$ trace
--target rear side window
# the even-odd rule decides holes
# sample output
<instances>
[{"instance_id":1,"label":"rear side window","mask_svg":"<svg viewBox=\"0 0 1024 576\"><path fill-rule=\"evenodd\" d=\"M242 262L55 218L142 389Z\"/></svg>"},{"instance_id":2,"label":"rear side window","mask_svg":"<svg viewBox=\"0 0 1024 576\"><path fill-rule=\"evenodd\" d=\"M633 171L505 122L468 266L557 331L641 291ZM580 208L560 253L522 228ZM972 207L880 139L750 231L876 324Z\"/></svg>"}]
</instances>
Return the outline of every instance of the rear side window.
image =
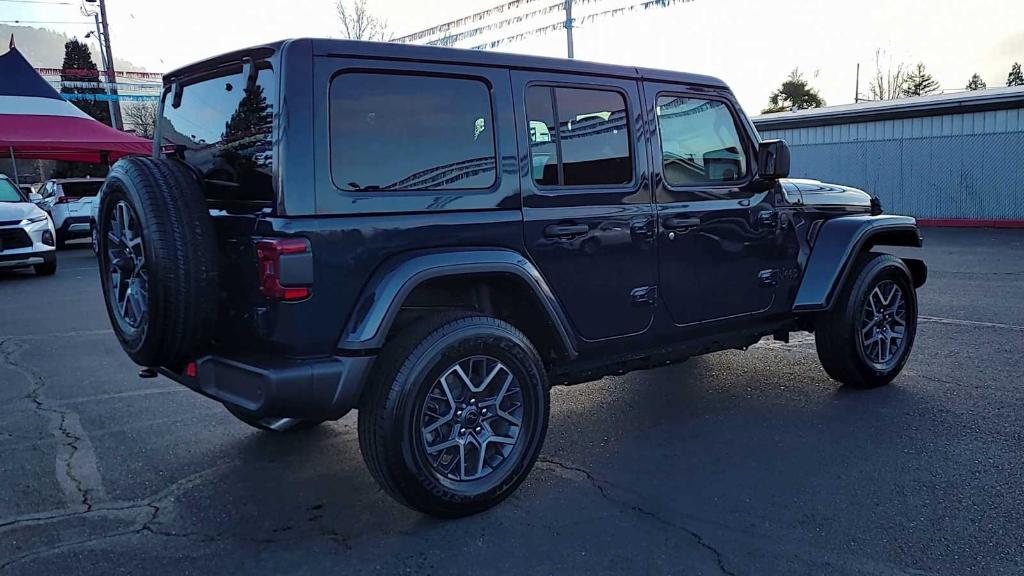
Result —
<instances>
[{"instance_id":1,"label":"rear side window","mask_svg":"<svg viewBox=\"0 0 1024 576\"><path fill-rule=\"evenodd\" d=\"M64 196L81 198L86 197L93 197L97 195L103 183L103 179L89 182L65 182L60 184Z\"/></svg>"},{"instance_id":2,"label":"rear side window","mask_svg":"<svg viewBox=\"0 0 1024 576\"><path fill-rule=\"evenodd\" d=\"M376 73L343 73L333 79L330 89L331 174L336 186L347 191L394 191L482 189L491 187L496 182L497 164L489 86L482 81L462 78Z\"/></svg>"},{"instance_id":3,"label":"rear side window","mask_svg":"<svg viewBox=\"0 0 1024 576\"><path fill-rule=\"evenodd\" d=\"M732 115L724 102L698 98L670 96L660 96L657 101L657 121L661 140L663 169L665 181L672 186L686 186L724 184L744 179L747 173L746 156Z\"/></svg>"},{"instance_id":4,"label":"rear side window","mask_svg":"<svg viewBox=\"0 0 1024 576\"><path fill-rule=\"evenodd\" d=\"M276 86L273 70L260 69L253 90L246 90L246 80L240 66L236 72L183 86L180 107L173 107L171 94L166 95L160 134L164 142L175 145L187 161L203 174L208 199L229 202L268 202L273 200L272 157L272 134Z\"/></svg>"},{"instance_id":5,"label":"rear side window","mask_svg":"<svg viewBox=\"0 0 1024 576\"><path fill-rule=\"evenodd\" d=\"M633 171L627 110L624 97L620 92L609 90L532 86L527 89L526 100L534 180L538 185L585 186L622 185L633 181Z\"/></svg>"}]
</instances>

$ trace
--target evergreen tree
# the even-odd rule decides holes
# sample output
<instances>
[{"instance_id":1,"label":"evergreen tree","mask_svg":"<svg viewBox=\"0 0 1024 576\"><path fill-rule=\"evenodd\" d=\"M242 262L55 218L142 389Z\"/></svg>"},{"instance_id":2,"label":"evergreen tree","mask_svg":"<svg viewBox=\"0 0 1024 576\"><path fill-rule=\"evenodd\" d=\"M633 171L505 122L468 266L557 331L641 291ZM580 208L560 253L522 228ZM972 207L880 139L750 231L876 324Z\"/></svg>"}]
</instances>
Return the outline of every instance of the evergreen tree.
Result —
<instances>
[{"instance_id":1,"label":"evergreen tree","mask_svg":"<svg viewBox=\"0 0 1024 576\"><path fill-rule=\"evenodd\" d=\"M761 113L771 113L785 111L794 108L800 109L817 108L825 105L824 101L815 89L811 87L803 77L799 69L795 68L781 86L770 95L768 108L764 109Z\"/></svg>"},{"instance_id":2,"label":"evergreen tree","mask_svg":"<svg viewBox=\"0 0 1024 576\"><path fill-rule=\"evenodd\" d=\"M105 90L99 86L100 76L96 65L93 60L88 45L72 37L65 45L65 55L62 65L63 70L86 71L77 73L69 73L65 72L61 74L62 87L60 93L67 95L86 95L68 98L73 104L93 118L108 125L112 125L108 102L88 95L104 94ZM96 87L81 88L64 86L64 82L77 83L87 82L97 83Z\"/></svg>"},{"instance_id":3,"label":"evergreen tree","mask_svg":"<svg viewBox=\"0 0 1024 576\"><path fill-rule=\"evenodd\" d=\"M919 62L907 75L901 88L901 95L905 97L927 95L937 92L940 88L939 84L926 69L923 63Z\"/></svg>"},{"instance_id":4,"label":"evergreen tree","mask_svg":"<svg viewBox=\"0 0 1024 576\"><path fill-rule=\"evenodd\" d=\"M987 89L987 85L978 73L974 73L966 86L966 89L972 91Z\"/></svg>"},{"instance_id":5,"label":"evergreen tree","mask_svg":"<svg viewBox=\"0 0 1024 576\"><path fill-rule=\"evenodd\" d=\"M1024 74L1022 74L1021 65L1019 62L1015 62L1012 66L1007 79L1006 86L1024 86Z\"/></svg>"},{"instance_id":6,"label":"evergreen tree","mask_svg":"<svg viewBox=\"0 0 1024 576\"><path fill-rule=\"evenodd\" d=\"M273 119L272 108L265 95L263 86L257 84L250 90L246 90L243 97L227 122L221 136L220 155L240 173L245 173L257 169L270 169L270 156L264 153L269 146Z\"/></svg>"}]
</instances>

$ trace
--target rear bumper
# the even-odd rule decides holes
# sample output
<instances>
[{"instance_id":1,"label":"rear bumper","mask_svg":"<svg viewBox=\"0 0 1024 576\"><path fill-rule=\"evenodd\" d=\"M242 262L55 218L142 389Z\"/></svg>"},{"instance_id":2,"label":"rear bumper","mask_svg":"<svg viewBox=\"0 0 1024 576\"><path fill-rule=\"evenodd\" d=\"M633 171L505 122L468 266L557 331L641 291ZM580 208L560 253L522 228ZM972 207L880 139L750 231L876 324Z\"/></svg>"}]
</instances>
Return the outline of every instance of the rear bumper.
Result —
<instances>
[{"instance_id":1,"label":"rear bumper","mask_svg":"<svg viewBox=\"0 0 1024 576\"><path fill-rule=\"evenodd\" d=\"M76 216L65 218L57 230L58 235L63 239L91 237L92 220L90 216Z\"/></svg>"},{"instance_id":2,"label":"rear bumper","mask_svg":"<svg viewBox=\"0 0 1024 576\"><path fill-rule=\"evenodd\" d=\"M324 420L338 419L356 407L375 356L347 357L337 356L312 360L233 358L206 356L197 361L194 377L160 368L162 374L208 397L257 417L281 417Z\"/></svg>"}]
</instances>

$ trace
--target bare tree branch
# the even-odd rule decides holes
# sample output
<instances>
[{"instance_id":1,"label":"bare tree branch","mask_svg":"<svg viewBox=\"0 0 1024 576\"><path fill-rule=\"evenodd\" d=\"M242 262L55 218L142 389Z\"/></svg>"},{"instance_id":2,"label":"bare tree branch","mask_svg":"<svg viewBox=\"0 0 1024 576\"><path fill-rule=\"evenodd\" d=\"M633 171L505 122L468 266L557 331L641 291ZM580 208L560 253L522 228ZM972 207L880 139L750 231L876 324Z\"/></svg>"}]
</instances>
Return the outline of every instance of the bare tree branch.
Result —
<instances>
[{"instance_id":1,"label":"bare tree branch","mask_svg":"<svg viewBox=\"0 0 1024 576\"><path fill-rule=\"evenodd\" d=\"M393 35L390 31L386 21L373 15L367 7L367 0L352 0L351 4L346 0L337 0L337 6L338 18L340 22L342 35L347 39L358 40L382 41L386 42L393 40Z\"/></svg>"},{"instance_id":2,"label":"bare tree branch","mask_svg":"<svg viewBox=\"0 0 1024 576\"><path fill-rule=\"evenodd\" d=\"M156 122L158 118L158 103L154 100L145 100L128 102L123 105L123 116L127 124L131 126L138 135L151 139L154 138Z\"/></svg>"}]
</instances>

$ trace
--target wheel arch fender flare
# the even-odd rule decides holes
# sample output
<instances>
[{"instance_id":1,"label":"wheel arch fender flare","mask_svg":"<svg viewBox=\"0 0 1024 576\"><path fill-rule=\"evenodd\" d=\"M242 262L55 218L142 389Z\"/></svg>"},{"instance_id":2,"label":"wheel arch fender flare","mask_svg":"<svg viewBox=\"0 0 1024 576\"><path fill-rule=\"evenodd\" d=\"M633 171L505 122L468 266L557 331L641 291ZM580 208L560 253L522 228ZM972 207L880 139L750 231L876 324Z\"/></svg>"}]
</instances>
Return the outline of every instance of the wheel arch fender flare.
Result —
<instances>
[{"instance_id":1,"label":"wheel arch fender flare","mask_svg":"<svg viewBox=\"0 0 1024 576\"><path fill-rule=\"evenodd\" d=\"M911 217L894 215L859 215L838 217L824 222L815 238L793 306L795 312L825 311L832 308L837 293L846 280L853 263L860 253L875 246L891 246L922 247L922 238L915 219ZM927 276L927 267L921 259L903 258L911 273L915 288L923 285Z\"/></svg>"},{"instance_id":2,"label":"wheel arch fender flare","mask_svg":"<svg viewBox=\"0 0 1024 576\"><path fill-rule=\"evenodd\" d=\"M422 283L442 277L502 274L513 275L524 283L545 311L558 336L558 342L567 356L576 357L575 335L563 310L550 287L535 265L521 254L513 250L501 248L452 248L415 251L393 256L382 263L366 284L338 342L338 349L352 351L373 350L381 348L406 298Z\"/></svg>"}]
</instances>

